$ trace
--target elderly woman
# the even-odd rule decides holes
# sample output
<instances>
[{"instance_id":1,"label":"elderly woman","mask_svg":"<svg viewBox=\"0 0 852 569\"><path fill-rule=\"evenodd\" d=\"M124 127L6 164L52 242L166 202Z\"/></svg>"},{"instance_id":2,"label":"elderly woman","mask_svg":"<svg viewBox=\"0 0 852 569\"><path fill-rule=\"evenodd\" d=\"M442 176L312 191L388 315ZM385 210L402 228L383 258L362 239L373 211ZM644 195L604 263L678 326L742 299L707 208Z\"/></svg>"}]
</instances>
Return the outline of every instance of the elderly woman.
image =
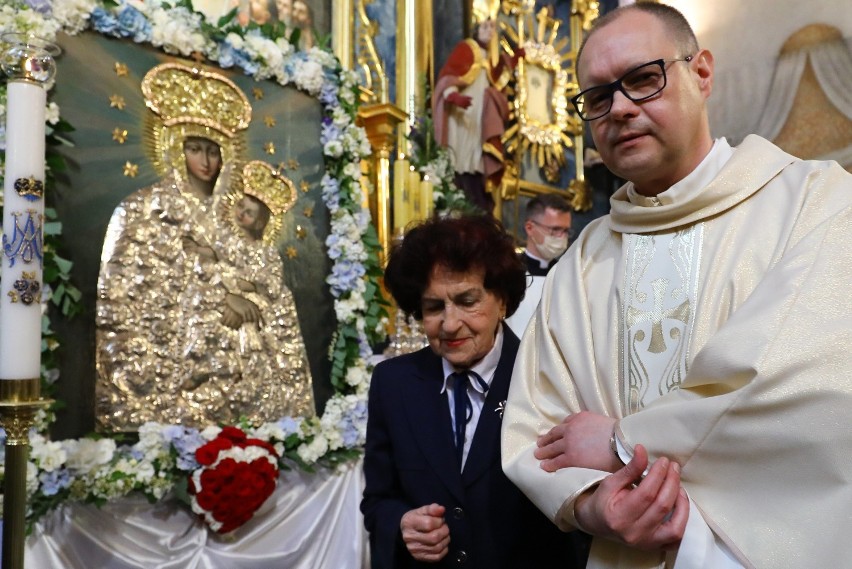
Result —
<instances>
[{"instance_id":1,"label":"elderly woman","mask_svg":"<svg viewBox=\"0 0 852 569\"><path fill-rule=\"evenodd\" d=\"M518 307L525 290L525 269L514 250L513 239L490 217L431 220L409 231L400 245L393 250L385 274L385 283L401 310L422 321L430 346L419 351L382 362L375 369L370 390L368 427L364 466L366 486L361 507L370 536L373 568L440 567L458 566L491 569L529 567L584 567L585 550L559 531L505 478L500 466L500 432L502 416L519 340L502 321Z\"/></svg>"}]
</instances>

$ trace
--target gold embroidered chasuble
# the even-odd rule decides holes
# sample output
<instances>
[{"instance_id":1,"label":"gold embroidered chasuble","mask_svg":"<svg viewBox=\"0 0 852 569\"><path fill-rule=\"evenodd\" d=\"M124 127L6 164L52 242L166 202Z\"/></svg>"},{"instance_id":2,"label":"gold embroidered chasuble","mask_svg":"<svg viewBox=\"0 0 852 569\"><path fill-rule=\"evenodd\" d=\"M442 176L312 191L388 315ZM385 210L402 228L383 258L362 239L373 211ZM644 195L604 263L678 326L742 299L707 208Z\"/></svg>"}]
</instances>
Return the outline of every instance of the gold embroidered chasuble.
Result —
<instances>
[{"instance_id":1,"label":"gold embroidered chasuble","mask_svg":"<svg viewBox=\"0 0 852 569\"><path fill-rule=\"evenodd\" d=\"M537 436L563 420L566 414L586 410L618 418L619 436L626 446L642 442L653 458L665 455L681 463L683 485L714 533L729 546L745 567L842 567L852 554L848 541L832 537L852 530L852 475L847 465L852 452L852 384L846 375L852 370L852 299L846 286L852 279L852 177L835 163L799 161L757 136L747 138L708 186L697 192L671 197L664 192L657 207L640 206L627 199L628 186L613 195L611 215L592 222L547 277L540 306L521 343L503 426L503 465L509 477L564 530L574 527L573 504L577 495L607 476L601 471L573 468L546 474L533 456ZM614 543L596 539L588 567L659 567L663 561L662 554L632 551ZM654 247L663 247L677 278L642 272L653 265Z\"/></svg>"}]
</instances>

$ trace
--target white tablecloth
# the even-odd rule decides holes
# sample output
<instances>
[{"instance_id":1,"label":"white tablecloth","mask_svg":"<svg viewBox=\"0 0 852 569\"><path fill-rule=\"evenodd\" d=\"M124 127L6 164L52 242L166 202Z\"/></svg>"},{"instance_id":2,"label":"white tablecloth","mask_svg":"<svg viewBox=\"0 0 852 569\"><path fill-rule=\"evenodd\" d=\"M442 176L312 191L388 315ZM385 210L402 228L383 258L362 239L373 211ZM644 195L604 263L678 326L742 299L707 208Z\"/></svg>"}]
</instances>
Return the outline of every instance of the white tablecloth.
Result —
<instances>
[{"instance_id":1,"label":"white tablecloth","mask_svg":"<svg viewBox=\"0 0 852 569\"><path fill-rule=\"evenodd\" d=\"M49 569L358 569L369 567L367 540L359 507L363 486L363 479L360 461L337 473L320 470L315 474L294 471L282 472L277 490L251 521L226 536L220 536L207 529L188 507L173 499L151 504L143 497L135 496L112 502L100 508L93 505L71 503L63 506L40 521L27 541L25 564L26 568Z\"/></svg>"}]
</instances>

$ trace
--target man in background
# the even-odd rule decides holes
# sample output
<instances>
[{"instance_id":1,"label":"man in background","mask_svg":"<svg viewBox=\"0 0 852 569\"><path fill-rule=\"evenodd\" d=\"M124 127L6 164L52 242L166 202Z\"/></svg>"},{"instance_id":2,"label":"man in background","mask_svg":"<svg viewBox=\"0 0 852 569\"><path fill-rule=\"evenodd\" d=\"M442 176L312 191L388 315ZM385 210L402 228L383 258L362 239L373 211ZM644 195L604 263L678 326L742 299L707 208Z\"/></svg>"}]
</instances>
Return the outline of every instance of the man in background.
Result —
<instances>
[{"instance_id":1,"label":"man in background","mask_svg":"<svg viewBox=\"0 0 852 569\"><path fill-rule=\"evenodd\" d=\"M524 227L526 235L526 246L522 255L527 271L527 289L523 300L516 313L506 319L507 323L520 338L539 302L545 277L568 247L571 234L572 219L570 206L564 198L557 194L538 194L527 203Z\"/></svg>"}]
</instances>

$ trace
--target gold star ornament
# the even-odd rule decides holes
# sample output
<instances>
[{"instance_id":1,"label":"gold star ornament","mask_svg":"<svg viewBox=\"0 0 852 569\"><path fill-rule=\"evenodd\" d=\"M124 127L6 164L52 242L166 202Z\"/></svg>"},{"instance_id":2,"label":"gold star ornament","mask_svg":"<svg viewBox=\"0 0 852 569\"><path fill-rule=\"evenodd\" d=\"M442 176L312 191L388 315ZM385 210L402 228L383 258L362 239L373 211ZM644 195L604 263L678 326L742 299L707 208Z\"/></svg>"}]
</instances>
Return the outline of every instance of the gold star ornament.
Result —
<instances>
[{"instance_id":1,"label":"gold star ornament","mask_svg":"<svg viewBox=\"0 0 852 569\"><path fill-rule=\"evenodd\" d=\"M295 233L296 231L296 237L301 240L305 239L307 232L305 228L301 225L297 225L296 228Z\"/></svg>"},{"instance_id":2,"label":"gold star ornament","mask_svg":"<svg viewBox=\"0 0 852 569\"><path fill-rule=\"evenodd\" d=\"M124 166L123 172L124 176L132 178L136 177L138 173L138 165L127 161Z\"/></svg>"},{"instance_id":3,"label":"gold star ornament","mask_svg":"<svg viewBox=\"0 0 852 569\"><path fill-rule=\"evenodd\" d=\"M119 77L123 77L128 75L128 68L126 64L119 62L115 62L114 67L115 72Z\"/></svg>"},{"instance_id":4,"label":"gold star ornament","mask_svg":"<svg viewBox=\"0 0 852 569\"><path fill-rule=\"evenodd\" d=\"M265 152L270 155L276 154L275 153L275 147L273 142L267 142L264 146Z\"/></svg>"},{"instance_id":5,"label":"gold star ornament","mask_svg":"<svg viewBox=\"0 0 852 569\"><path fill-rule=\"evenodd\" d=\"M303 193L307 193L310 189L310 185L307 181L303 180L300 183L300 188Z\"/></svg>"},{"instance_id":6,"label":"gold star ornament","mask_svg":"<svg viewBox=\"0 0 852 569\"><path fill-rule=\"evenodd\" d=\"M269 128L276 126L276 120L274 117L270 116L266 116L265 115L264 120L265 125Z\"/></svg>"},{"instance_id":7,"label":"gold star ornament","mask_svg":"<svg viewBox=\"0 0 852 569\"><path fill-rule=\"evenodd\" d=\"M298 253L295 247L291 246L288 246L286 250L286 254L289 259L293 259L297 257Z\"/></svg>"},{"instance_id":8,"label":"gold star ornament","mask_svg":"<svg viewBox=\"0 0 852 569\"><path fill-rule=\"evenodd\" d=\"M126 140L129 132L125 129L121 129L117 127L112 131L112 139L120 144L124 144Z\"/></svg>"},{"instance_id":9,"label":"gold star ornament","mask_svg":"<svg viewBox=\"0 0 852 569\"><path fill-rule=\"evenodd\" d=\"M256 100L262 100L264 96L264 93L262 89L258 87L254 87L252 90L253 95Z\"/></svg>"},{"instance_id":10,"label":"gold star ornament","mask_svg":"<svg viewBox=\"0 0 852 569\"><path fill-rule=\"evenodd\" d=\"M124 97L116 94L112 94L109 98L111 108L116 108L120 110L124 109L126 105Z\"/></svg>"},{"instance_id":11,"label":"gold star ornament","mask_svg":"<svg viewBox=\"0 0 852 569\"><path fill-rule=\"evenodd\" d=\"M303 213L306 217L311 218L313 214L314 210L313 204L308 206L303 209Z\"/></svg>"}]
</instances>

